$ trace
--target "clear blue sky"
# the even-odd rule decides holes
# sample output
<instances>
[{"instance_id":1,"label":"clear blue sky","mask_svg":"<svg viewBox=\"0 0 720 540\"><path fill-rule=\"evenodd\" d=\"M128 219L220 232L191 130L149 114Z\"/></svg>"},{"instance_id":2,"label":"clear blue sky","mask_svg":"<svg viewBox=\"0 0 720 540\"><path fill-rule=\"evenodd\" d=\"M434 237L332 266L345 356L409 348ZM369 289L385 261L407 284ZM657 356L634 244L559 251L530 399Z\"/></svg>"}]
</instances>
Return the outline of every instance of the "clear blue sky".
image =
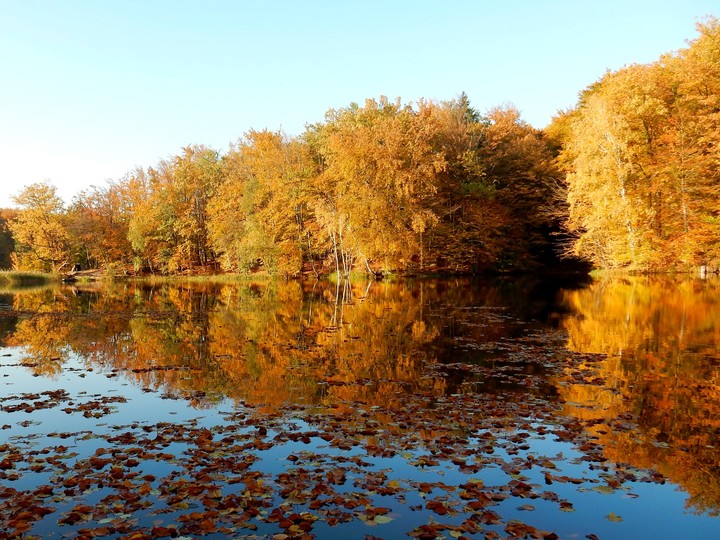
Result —
<instances>
[{"instance_id":1,"label":"clear blue sky","mask_svg":"<svg viewBox=\"0 0 720 540\"><path fill-rule=\"evenodd\" d=\"M48 179L68 202L78 191L119 178L137 166L147 167L179 152L184 145L201 143L222 151L249 129L281 129L290 135L301 134L306 123L321 122L327 110L382 95L408 102L421 98L447 100L465 91L479 111L512 102L532 125L545 127L557 110L574 106L578 93L609 69L656 60L662 53L677 50L696 37L695 23L706 14L720 16L719 0L407 0L256 0L0 0L0 207L11 205L10 197L27 184Z\"/></svg>"}]
</instances>

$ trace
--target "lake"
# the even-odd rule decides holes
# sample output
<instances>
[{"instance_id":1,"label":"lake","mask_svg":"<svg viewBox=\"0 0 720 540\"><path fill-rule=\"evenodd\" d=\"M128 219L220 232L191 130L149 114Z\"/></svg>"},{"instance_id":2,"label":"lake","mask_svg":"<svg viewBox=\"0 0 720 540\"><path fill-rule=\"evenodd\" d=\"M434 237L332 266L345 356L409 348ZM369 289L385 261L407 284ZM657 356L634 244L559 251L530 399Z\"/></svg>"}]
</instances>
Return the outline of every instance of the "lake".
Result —
<instances>
[{"instance_id":1,"label":"lake","mask_svg":"<svg viewBox=\"0 0 720 540\"><path fill-rule=\"evenodd\" d=\"M498 280L443 279L336 284L327 282L161 283L126 282L0 291L0 538L322 538L720 538L720 278L618 277L596 280L509 276Z\"/></svg>"}]
</instances>

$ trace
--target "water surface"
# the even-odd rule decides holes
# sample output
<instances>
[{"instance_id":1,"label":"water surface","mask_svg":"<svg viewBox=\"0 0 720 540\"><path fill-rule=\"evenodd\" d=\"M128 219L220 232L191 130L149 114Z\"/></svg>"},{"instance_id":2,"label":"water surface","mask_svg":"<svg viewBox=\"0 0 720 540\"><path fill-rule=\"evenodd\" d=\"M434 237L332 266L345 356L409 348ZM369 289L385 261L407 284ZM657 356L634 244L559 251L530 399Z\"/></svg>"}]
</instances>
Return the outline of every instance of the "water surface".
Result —
<instances>
[{"instance_id":1,"label":"water surface","mask_svg":"<svg viewBox=\"0 0 720 540\"><path fill-rule=\"evenodd\" d=\"M717 280L631 278L588 282L512 278L497 281L425 280L338 285L319 282L147 285L133 282L0 293L0 535L115 537L213 536L368 537L390 538L525 537L599 538L714 537L720 534L720 370Z\"/></svg>"}]
</instances>

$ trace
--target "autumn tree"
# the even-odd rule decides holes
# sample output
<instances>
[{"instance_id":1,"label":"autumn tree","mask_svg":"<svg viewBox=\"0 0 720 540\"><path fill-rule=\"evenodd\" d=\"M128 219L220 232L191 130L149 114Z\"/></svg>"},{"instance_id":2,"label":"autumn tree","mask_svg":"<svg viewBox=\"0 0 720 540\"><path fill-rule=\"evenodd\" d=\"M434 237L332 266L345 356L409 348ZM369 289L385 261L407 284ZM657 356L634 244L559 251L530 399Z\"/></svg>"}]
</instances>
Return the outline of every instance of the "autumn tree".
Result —
<instances>
[{"instance_id":1,"label":"autumn tree","mask_svg":"<svg viewBox=\"0 0 720 540\"><path fill-rule=\"evenodd\" d=\"M720 19L708 18L696 26L700 36L677 55L666 58L667 69L673 82L674 102L674 113L670 119L671 127L666 141L667 159L664 173L675 188L679 220L683 234L679 236L673 249L679 253L679 257L685 264L720 266L720 211L715 204L719 195L720 163L717 157L720 153Z\"/></svg>"},{"instance_id":2,"label":"autumn tree","mask_svg":"<svg viewBox=\"0 0 720 540\"><path fill-rule=\"evenodd\" d=\"M622 131L623 125L618 119L613 117L605 100L596 90L594 94L585 96L585 102L572 127L571 138L567 142L567 151L573 154L572 170L567 177L570 215L567 225L578 237L573 247L576 255L588 258L603 266L629 265L636 258L637 240L635 217L628 190L628 164L626 144Z\"/></svg>"},{"instance_id":3,"label":"autumn tree","mask_svg":"<svg viewBox=\"0 0 720 540\"><path fill-rule=\"evenodd\" d=\"M356 266L372 271L469 271L526 267L537 263L551 246L551 232L558 230L558 218L547 211L558 179L552 145L536 130L523 122L515 109L496 109L484 117L472 108L465 93L455 100L442 103L421 101L413 106L381 99L328 112L325 123L311 127L305 135L321 170L315 181L313 210L329 241L336 270L343 275Z\"/></svg>"},{"instance_id":4,"label":"autumn tree","mask_svg":"<svg viewBox=\"0 0 720 540\"><path fill-rule=\"evenodd\" d=\"M486 123L481 144L477 151L484 168L484 182L495 190L496 200L502 210L503 217L499 232L504 240L495 267L528 269L541 263L557 263L558 257L554 250L555 239L553 235L560 231L560 224L555 205L555 189L560 180L560 172L555 163L552 144L542 132L523 121L518 110L512 106L492 108L484 117Z\"/></svg>"},{"instance_id":5,"label":"autumn tree","mask_svg":"<svg viewBox=\"0 0 720 540\"><path fill-rule=\"evenodd\" d=\"M314 209L318 220L332 243L336 269L346 275L358 261L368 268L372 262L385 269L399 268L420 250L419 237L436 220L427 203L436 191L435 175L446 167L444 155L435 152L427 135L431 126L421 126L415 111L410 107L382 98L378 101L367 100L364 107L353 105L344 109L329 111L314 140L325 167L316 180Z\"/></svg>"},{"instance_id":6,"label":"autumn tree","mask_svg":"<svg viewBox=\"0 0 720 540\"><path fill-rule=\"evenodd\" d=\"M160 189L155 170L151 168L145 169L139 168L127 174L124 180L125 187L129 202L132 208L130 220L128 226L128 238L132 247L134 268L136 272L146 269L153 273L160 270L163 260L161 249L163 242L163 236L160 231L161 221L161 215L153 203L158 197L156 191Z\"/></svg>"},{"instance_id":7,"label":"autumn tree","mask_svg":"<svg viewBox=\"0 0 720 540\"><path fill-rule=\"evenodd\" d=\"M495 265L503 245L500 229L505 224L506 216L497 199L496 187L488 180L486 172L487 168L480 151L485 140L488 123L477 110L472 107L466 94L462 93L457 99L439 104L432 104L431 114L440 127L435 143L446 154L447 168L439 178L438 190L434 198L433 206L438 221L426 236L420 270L463 272L485 270Z\"/></svg>"},{"instance_id":8,"label":"autumn tree","mask_svg":"<svg viewBox=\"0 0 720 540\"><path fill-rule=\"evenodd\" d=\"M573 252L602 267L649 271L712 264L717 266L719 262L717 192L719 170L717 157L720 141L720 84L720 25L715 18L698 25L701 36L683 51L665 56L653 64L629 66L606 75L582 95L579 105L570 115L570 126L565 143L569 211L568 228L576 236Z\"/></svg>"},{"instance_id":9,"label":"autumn tree","mask_svg":"<svg viewBox=\"0 0 720 540\"><path fill-rule=\"evenodd\" d=\"M46 183L35 183L24 188L11 199L19 206L18 216L8 223L16 246L12 258L14 267L19 270L36 270L58 272L72 261L72 254L70 240L66 225L66 212L63 201L57 194L56 187Z\"/></svg>"},{"instance_id":10,"label":"autumn tree","mask_svg":"<svg viewBox=\"0 0 720 540\"><path fill-rule=\"evenodd\" d=\"M224 161L224 180L209 204L209 232L211 244L220 255L222 265L227 269L242 271L262 268L274 274L296 275L301 271L304 257L315 243L313 221L314 217L309 207L309 181L314 171L307 144L298 139L290 139L279 132L265 131L249 131L227 154Z\"/></svg>"},{"instance_id":11,"label":"autumn tree","mask_svg":"<svg viewBox=\"0 0 720 540\"><path fill-rule=\"evenodd\" d=\"M174 159L170 168L174 182L170 191L176 216L174 226L179 242L170 265L176 268L184 267L205 266L214 261L215 257L208 238L208 203L223 178L219 152L200 146L192 146L183 149L183 154Z\"/></svg>"},{"instance_id":12,"label":"autumn tree","mask_svg":"<svg viewBox=\"0 0 720 540\"><path fill-rule=\"evenodd\" d=\"M607 75L600 85L590 90L574 124L573 138L568 147L576 152L573 171L569 177L570 184L571 224L581 223L585 230L576 246L578 253L600 255L605 259L604 266L622 267L638 270L651 270L656 268L659 261L667 256L668 240L678 233L677 217L677 186L667 178L664 169L667 153L664 142L668 135L668 116L672 114L672 104L665 92L664 70L654 65L628 67L616 73Z\"/></svg>"},{"instance_id":13,"label":"autumn tree","mask_svg":"<svg viewBox=\"0 0 720 540\"><path fill-rule=\"evenodd\" d=\"M105 187L92 187L75 197L68 211L68 229L79 262L86 268L108 267L113 264L123 266L131 261L132 251L128 237L131 208L125 185L121 182L108 182Z\"/></svg>"},{"instance_id":14,"label":"autumn tree","mask_svg":"<svg viewBox=\"0 0 720 540\"><path fill-rule=\"evenodd\" d=\"M143 261L152 269L156 268L165 272L174 272L202 268L214 262L215 258L208 237L208 221L207 206L221 179L222 169L218 152L203 146L190 146L183 149L182 154L171 159L161 161L156 168L136 172L129 182L134 200L133 215L129 224L129 238L138 259Z\"/></svg>"},{"instance_id":15,"label":"autumn tree","mask_svg":"<svg viewBox=\"0 0 720 540\"><path fill-rule=\"evenodd\" d=\"M9 227L9 222L16 217L17 213L14 209L0 209L0 269L8 269L12 267L12 254L14 251L14 243L11 231Z\"/></svg>"},{"instance_id":16,"label":"autumn tree","mask_svg":"<svg viewBox=\"0 0 720 540\"><path fill-rule=\"evenodd\" d=\"M363 108L353 104L349 108L329 111L325 124L316 127L313 142L322 159L323 169L317 180L315 209L318 222L322 224L332 244L337 269L346 274L356 262L369 269L390 270L424 269L429 261L435 264L443 243L437 227L464 206L459 200L464 195L486 197L480 188L472 191L477 174L464 183L458 172L458 159L467 166L471 160L466 153L472 149L465 110L459 108L453 112L452 106L421 101L415 107L383 99L367 100Z\"/></svg>"}]
</instances>

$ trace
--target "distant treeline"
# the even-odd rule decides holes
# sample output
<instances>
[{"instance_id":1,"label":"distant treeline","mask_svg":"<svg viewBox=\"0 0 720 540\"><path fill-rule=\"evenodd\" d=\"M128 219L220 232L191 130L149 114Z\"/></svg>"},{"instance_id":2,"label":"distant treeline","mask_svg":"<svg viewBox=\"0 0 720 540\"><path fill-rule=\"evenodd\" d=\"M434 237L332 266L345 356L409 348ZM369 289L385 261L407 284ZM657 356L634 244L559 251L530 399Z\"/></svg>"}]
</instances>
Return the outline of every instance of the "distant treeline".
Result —
<instances>
[{"instance_id":1,"label":"distant treeline","mask_svg":"<svg viewBox=\"0 0 720 540\"><path fill-rule=\"evenodd\" d=\"M382 98L328 112L323 123L308 126L302 135L292 138L273 131L249 131L223 155L205 146L188 146L178 155L82 193L66 206L50 183L31 184L14 197L19 209L0 214L0 265L57 272L72 266L161 273L232 271L262 271L280 275L360 271L414 273L526 270L559 263L563 256L578 257L598 267L650 271L720 265L720 23L713 17L698 25L699 37L686 48L648 65L635 65L607 74L582 93L576 108L559 114L543 132L527 125L513 107L500 107L480 115L464 93L453 101L407 104Z\"/></svg>"}]
</instances>

